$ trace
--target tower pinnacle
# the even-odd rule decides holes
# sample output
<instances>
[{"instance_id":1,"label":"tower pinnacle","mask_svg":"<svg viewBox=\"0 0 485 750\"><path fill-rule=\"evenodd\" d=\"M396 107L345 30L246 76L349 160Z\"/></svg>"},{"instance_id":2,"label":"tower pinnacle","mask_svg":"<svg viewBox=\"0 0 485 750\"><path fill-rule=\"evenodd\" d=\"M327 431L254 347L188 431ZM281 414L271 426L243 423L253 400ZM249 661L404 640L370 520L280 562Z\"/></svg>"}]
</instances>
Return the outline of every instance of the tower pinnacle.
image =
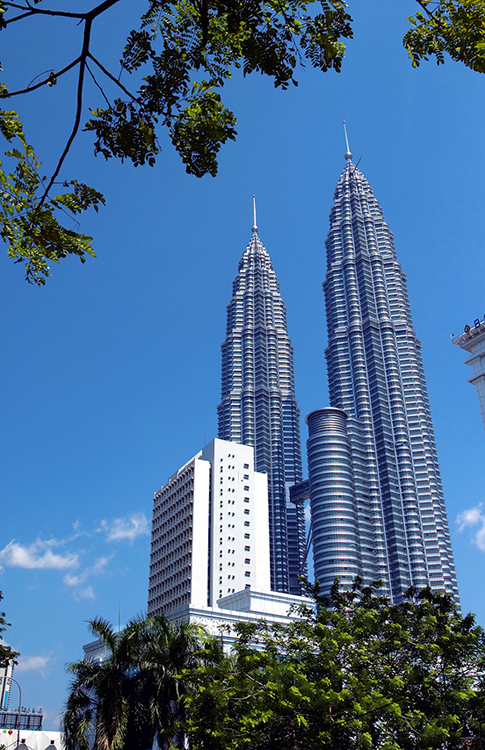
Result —
<instances>
[{"instance_id":1,"label":"tower pinnacle","mask_svg":"<svg viewBox=\"0 0 485 750\"><path fill-rule=\"evenodd\" d=\"M351 160L352 158L352 154L350 150L349 145L346 127L346 123L344 119L343 124L346 144L346 148L345 159L347 160Z\"/></svg>"},{"instance_id":2,"label":"tower pinnacle","mask_svg":"<svg viewBox=\"0 0 485 750\"><path fill-rule=\"evenodd\" d=\"M256 220L256 206L255 195L253 195L253 225L251 230L254 234L258 232L258 228Z\"/></svg>"}]
</instances>

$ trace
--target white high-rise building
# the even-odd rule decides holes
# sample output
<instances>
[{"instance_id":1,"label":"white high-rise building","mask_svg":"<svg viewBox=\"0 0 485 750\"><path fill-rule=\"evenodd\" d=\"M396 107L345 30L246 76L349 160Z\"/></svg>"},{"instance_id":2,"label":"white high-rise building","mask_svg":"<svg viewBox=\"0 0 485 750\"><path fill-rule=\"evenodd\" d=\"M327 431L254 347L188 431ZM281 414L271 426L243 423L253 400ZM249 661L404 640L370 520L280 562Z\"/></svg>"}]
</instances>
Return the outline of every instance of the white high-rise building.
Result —
<instances>
[{"instance_id":1,"label":"white high-rise building","mask_svg":"<svg viewBox=\"0 0 485 750\"><path fill-rule=\"evenodd\" d=\"M253 448L215 439L175 473L154 497L148 612L162 612L166 614L184 605L200 608L213 607L218 599L247 587L262 591L270 591L267 476L254 471Z\"/></svg>"},{"instance_id":2,"label":"white high-rise building","mask_svg":"<svg viewBox=\"0 0 485 750\"><path fill-rule=\"evenodd\" d=\"M14 666L13 662L9 662L6 667L0 668L0 709L5 710L9 708L9 702L10 692Z\"/></svg>"},{"instance_id":3,"label":"white high-rise building","mask_svg":"<svg viewBox=\"0 0 485 750\"><path fill-rule=\"evenodd\" d=\"M475 386L483 424L485 429L485 315L483 320L476 319L472 327L467 325L461 335L452 339L452 342L471 354L464 362L470 366L472 371L472 375L467 381Z\"/></svg>"},{"instance_id":4,"label":"white high-rise building","mask_svg":"<svg viewBox=\"0 0 485 750\"><path fill-rule=\"evenodd\" d=\"M230 625L238 621L250 621L264 617L270 621L287 622L295 617L288 614L291 607L310 600L284 593L270 592L270 570L267 475L254 471L254 451L252 447L218 439L214 440L180 468L154 496L149 584L148 615L163 614L175 621L196 619L214 632L221 624Z\"/></svg>"}]
</instances>

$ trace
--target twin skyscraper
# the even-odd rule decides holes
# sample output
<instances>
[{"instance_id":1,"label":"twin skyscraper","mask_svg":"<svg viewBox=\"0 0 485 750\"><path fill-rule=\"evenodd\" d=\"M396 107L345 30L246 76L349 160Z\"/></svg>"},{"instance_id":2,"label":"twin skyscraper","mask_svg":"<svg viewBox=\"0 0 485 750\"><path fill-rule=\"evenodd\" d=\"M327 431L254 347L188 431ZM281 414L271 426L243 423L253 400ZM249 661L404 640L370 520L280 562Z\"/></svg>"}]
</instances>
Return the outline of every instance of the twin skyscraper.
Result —
<instances>
[{"instance_id":1,"label":"twin skyscraper","mask_svg":"<svg viewBox=\"0 0 485 750\"><path fill-rule=\"evenodd\" d=\"M271 591L294 596L300 593L299 575L307 575L304 500L310 498L314 575L326 592L337 576L345 586L359 574L366 584L381 579L385 593L398 602L411 585L447 592L459 604L458 590L419 340L413 327L405 276L397 259L393 237L369 183L354 163L347 147L345 167L337 183L326 244L327 272L324 284L328 338L326 353L330 406L308 414L308 480L303 481L299 411L295 391L292 343L287 332L286 311L272 262L259 237L255 218L250 241L240 261L227 311L226 337L222 347L222 397L218 409L218 440L254 448L254 475L266 474L269 527L269 562ZM149 610L158 611L154 592L162 590L164 574L157 552L160 535L156 509L152 537ZM218 570L215 549L209 551L209 570L214 568L214 587L226 580L225 556L236 551L226 550L222 535ZM225 490L221 473L219 493L209 511L209 525L216 525L216 510L220 512L220 534L226 533ZM245 498L241 487L241 503L255 503L252 495ZM248 568L255 549L245 557ZM245 541L250 543L248 520Z\"/></svg>"}]
</instances>

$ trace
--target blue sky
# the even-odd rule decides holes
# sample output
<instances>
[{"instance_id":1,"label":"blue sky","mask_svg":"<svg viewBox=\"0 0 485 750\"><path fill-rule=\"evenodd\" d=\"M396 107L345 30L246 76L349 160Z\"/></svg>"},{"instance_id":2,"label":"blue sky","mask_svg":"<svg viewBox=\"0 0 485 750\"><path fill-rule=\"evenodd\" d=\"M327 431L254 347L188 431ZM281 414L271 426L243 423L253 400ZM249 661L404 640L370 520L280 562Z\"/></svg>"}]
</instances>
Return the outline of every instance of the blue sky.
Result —
<instances>
[{"instance_id":1,"label":"blue sky","mask_svg":"<svg viewBox=\"0 0 485 750\"><path fill-rule=\"evenodd\" d=\"M301 70L299 87L283 93L259 76L236 78L225 93L238 118L238 139L221 150L219 176L200 179L188 176L166 137L156 168L137 168L93 158L89 134L80 135L64 171L64 178L77 177L105 192L107 207L82 219L81 230L94 235L97 259L63 261L42 290L24 283L22 270L0 253L2 438L1 465L0 587L11 624L6 640L23 654L16 672L25 706L45 708L45 728L56 729L68 682L64 664L82 657L82 645L90 640L85 622L98 615L122 623L146 608L149 553L149 528L153 494L178 467L216 435L216 409L220 394L220 346L225 334L225 310L240 257L251 235L253 194L257 195L259 234L272 258L287 308L289 332L294 345L296 388L302 415L328 404L324 351L326 338L322 284L325 273L324 243L335 185L344 165L343 118L347 121L351 150L376 194L395 237L398 256L407 275L415 327L421 339L463 606L485 626L485 605L479 584L485 563L484 432L463 352L450 343L450 335L485 314L484 197L483 165L485 105L482 76L449 61L439 68L432 61L414 71L401 44L412 2L352 1L355 34L340 74ZM78 31L66 23L55 40L45 24L14 30L3 38L2 63L8 84L25 85L39 73L69 59ZM49 171L67 136L73 116L73 78L48 91L17 103L28 132ZM126 29L136 16L134 4L121 3L96 31L95 46L103 63L116 65ZM101 104L94 89L86 98L86 107Z\"/></svg>"}]
</instances>

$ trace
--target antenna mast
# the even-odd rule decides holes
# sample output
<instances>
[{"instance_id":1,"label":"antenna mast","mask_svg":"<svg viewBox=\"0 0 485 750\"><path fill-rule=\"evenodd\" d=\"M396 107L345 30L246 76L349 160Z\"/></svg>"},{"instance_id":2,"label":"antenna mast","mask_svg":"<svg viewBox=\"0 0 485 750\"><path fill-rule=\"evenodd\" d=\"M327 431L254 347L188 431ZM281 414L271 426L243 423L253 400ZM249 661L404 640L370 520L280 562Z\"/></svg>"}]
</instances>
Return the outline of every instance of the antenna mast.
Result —
<instances>
[{"instance_id":1,"label":"antenna mast","mask_svg":"<svg viewBox=\"0 0 485 750\"><path fill-rule=\"evenodd\" d=\"M346 148L345 159L347 160L351 160L352 158L352 154L350 150L349 145L346 127L346 123L344 119L343 124L346 144Z\"/></svg>"},{"instance_id":2,"label":"antenna mast","mask_svg":"<svg viewBox=\"0 0 485 750\"><path fill-rule=\"evenodd\" d=\"M253 195L253 223L252 230L253 234L258 232L258 227L256 221L256 206L255 195Z\"/></svg>"}]
</instances>

